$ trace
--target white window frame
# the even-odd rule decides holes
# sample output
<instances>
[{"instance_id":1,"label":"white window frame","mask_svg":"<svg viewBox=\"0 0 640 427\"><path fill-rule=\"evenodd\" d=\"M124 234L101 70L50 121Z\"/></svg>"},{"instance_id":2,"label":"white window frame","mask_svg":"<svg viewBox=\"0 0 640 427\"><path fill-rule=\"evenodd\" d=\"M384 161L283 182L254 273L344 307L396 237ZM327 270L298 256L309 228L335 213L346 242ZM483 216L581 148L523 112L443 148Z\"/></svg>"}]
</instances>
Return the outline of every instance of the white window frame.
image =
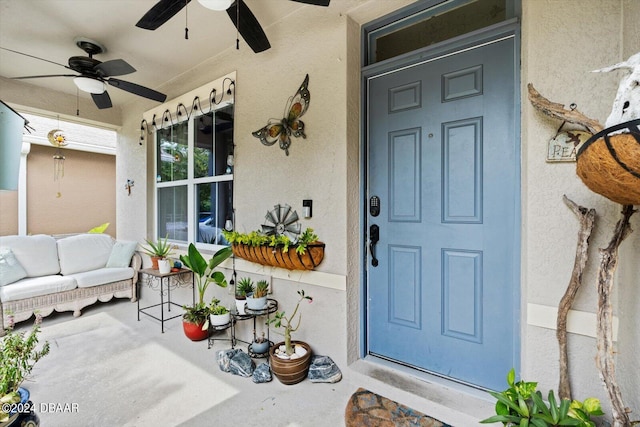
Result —
<instances>
[{"instance_id":1,"label":"white window frame","mask_svg":"<svg viewBox=\"0 0 640 427\"><path fill-rule=\"evenodd\" d=\"M230 94L226 93L228 81L233 81L235 87L236 75L235 71L222 77L144 113L143 118L151 132L146 139L147 143L153 144L153 169L154 183L152 196L153 200L153 235L156 240L162 236L158 236L158 189L187 185L187 241L169 239L169 241L179 246L193 243L200 249L216 251L224 246L196 241L196 204L195 189L198 184L234 181L234 173L198 178L194 178L194 155L194 122L203 114L215 113L217 110L231 106L235 107L235 91ZM168 111L169 113L177 111L181 103L189 110L188 139L188 170L187 179L177 181L157 182L158 170L157 151L158 147L156 130L153 126L154 120L158 129L167 126L161 126L163 114ZM217 104L209 102L212 89L216 89L217 97L223 97ZM193 109L193 101L196 96L199 100L197 111ZM187 117L180 121L174 120L173 125L186 121Z\"/></svg>"}]
</instances>

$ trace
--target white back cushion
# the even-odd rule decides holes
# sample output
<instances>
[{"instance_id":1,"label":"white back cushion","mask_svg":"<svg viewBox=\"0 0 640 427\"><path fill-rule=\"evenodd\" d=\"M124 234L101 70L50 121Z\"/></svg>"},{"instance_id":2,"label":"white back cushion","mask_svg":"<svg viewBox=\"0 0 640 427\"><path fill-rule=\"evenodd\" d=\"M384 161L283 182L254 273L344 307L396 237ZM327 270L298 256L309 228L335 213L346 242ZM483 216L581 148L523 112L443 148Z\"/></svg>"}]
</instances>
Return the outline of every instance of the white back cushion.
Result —
<instances>
[{"instance_id":1,"label":"white back cushion","mask_svg":"<svg viewBox=\"0 0 640 427\"><path fill-rule=\"evenodd\" d=\"M61 239L57 241L58 250L58 254L60 262L60 271L62 275L67 275L75 273L98 269L105 267L111 253L113 245L113 240L109 235L103 234L82 234Z\"/></svg>"},{"instance_id":2,"label":"white back cushion","mask_svg":"<svg viewBox=\"0 0 640 427\"><path fill-rule=\"evenodd\" d=\"M52 236L46 235L18 236L8 236L0 237L0 246L9 247L26 272L28 277L38 277L47 275L58 274L60 271L56 241Z\"/></svg>"}]
</instances>

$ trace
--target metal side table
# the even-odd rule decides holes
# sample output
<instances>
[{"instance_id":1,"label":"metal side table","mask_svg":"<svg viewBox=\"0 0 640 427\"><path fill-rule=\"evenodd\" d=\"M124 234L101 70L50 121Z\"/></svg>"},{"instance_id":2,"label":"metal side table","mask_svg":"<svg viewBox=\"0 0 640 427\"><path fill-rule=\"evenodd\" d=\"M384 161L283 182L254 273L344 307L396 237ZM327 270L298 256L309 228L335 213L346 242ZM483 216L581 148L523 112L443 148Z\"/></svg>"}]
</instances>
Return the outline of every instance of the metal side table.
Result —
<instances>
[{"instance_id":1,"label":"metal side table","mask_svg":"<svg viewBox=\"0 0 640 427\"><path fill-rule=\"evenodd\" d=\"M138 310L138 321L140 321L140 313L141 313L160 321L162 333L164 333L164 322L182 316L182 312L176 315L169 315L169 317L165 317L165 306L167 312L170 313L172 306L182 307L182 305L171 301L171 290L181 287L192 287L192 301L195 306L195 291L194 276L191 270L183 268L178 271L162 274L156 269L147 268L139 271L140 276L139 285L141 287L146 285L149 289L159 290L160 296L160 303L151 305L144 307L140 307L140 297L137 298ZM147 312L154 307L160 307L160 317Z\"/></svg>"}]
</instances>

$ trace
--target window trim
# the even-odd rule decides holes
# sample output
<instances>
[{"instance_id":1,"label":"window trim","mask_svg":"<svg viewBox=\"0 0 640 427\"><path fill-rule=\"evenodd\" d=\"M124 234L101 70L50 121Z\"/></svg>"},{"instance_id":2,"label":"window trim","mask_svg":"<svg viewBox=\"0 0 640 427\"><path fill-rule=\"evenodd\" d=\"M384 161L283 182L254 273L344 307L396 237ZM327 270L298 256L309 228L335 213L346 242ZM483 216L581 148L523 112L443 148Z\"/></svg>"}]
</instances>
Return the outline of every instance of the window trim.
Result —
<instances>
[{"instance_id":1,"label":"window trim","mask_svg":"<svg viewBox=\"0 0 640 427\"><path fill-rule=\"evenodd\" d=\"M207 114L232 105L235 110L235 90L230 95L226 92L229 80L236 82L236 72L234 71L213 81L147 111L143 115L143 119L147 124L146 144L152 144L151 157L147 159L147 166L151 161L153 187L151 197L153 205L152 216L147 215L151 225L151 234L154 239L158 240L158 189L187 185L187 212L188 218L195 218L195 186L201 183L206 183L234 181L234 173L230 174L196 178L188 178L193 176L193 153L194 147L193 120L203 114ZM157 183L157 129L165 128L163 119L167 114L175 118L178 112L184 112L186 107L187 117L175 122L168 121L171 126L188 120L188 170L187 179ZM193 242L199 249L216 250L224 245L210 244L196 241L194 237L196 224L192 221L187 221L187 242L168 239L179 247ZM210 101L213 89L221 99L216 103ZM196 97L200 99L198 103L193 103ZM234 136L235 134L235 119L234 121Z\"/></svg>"}]
</instances>

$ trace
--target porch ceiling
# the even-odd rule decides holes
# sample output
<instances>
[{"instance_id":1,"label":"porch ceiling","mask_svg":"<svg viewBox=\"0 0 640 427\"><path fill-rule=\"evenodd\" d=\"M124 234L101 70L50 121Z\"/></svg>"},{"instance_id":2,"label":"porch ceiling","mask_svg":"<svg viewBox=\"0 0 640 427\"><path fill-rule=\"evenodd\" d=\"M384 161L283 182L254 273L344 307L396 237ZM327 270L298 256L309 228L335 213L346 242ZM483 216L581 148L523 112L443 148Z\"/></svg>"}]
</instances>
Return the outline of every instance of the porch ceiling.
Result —
<instances>
[{"instance_id":1,"label":"porch ceiling","mask_svg":"<svg viewBox=\"0 0 640 427\"><path fill-rule=\"evenodd\" d=\"M215 56L224 50L235 48L236 30L226 13L208 10L194 0L189 4L187 13L183 10L155 31L140 29L134 25L158 0L0 0L0 46L66 65L69 57L86 55L73 42L79 36L94 40L105 46L108 51L95 57L102 61L120 58L130 63L137 71L122 78L128 81L162 91L161 86L207 59ZM316 9L318 14L330 12L338 14L365 0L334 0L328 8L311 6L287 0L245 0L269 37L269 28L277 21L303 7ZM10 77L50 74L69 74L70 70L58 66L0 49L0 76ZM71 94L77 93L71 78L58 77L22 80L27 83ZM135 100L136 96L112 87L107 87L114 106L119 106ZM184 38L185 19L188 19L189 39ZM241 38L240 49L251 50ZM89 94L81 92L80 96L89 98ZM257 55L269 55L268 51Z\"/></svg>"}]
</instances>

